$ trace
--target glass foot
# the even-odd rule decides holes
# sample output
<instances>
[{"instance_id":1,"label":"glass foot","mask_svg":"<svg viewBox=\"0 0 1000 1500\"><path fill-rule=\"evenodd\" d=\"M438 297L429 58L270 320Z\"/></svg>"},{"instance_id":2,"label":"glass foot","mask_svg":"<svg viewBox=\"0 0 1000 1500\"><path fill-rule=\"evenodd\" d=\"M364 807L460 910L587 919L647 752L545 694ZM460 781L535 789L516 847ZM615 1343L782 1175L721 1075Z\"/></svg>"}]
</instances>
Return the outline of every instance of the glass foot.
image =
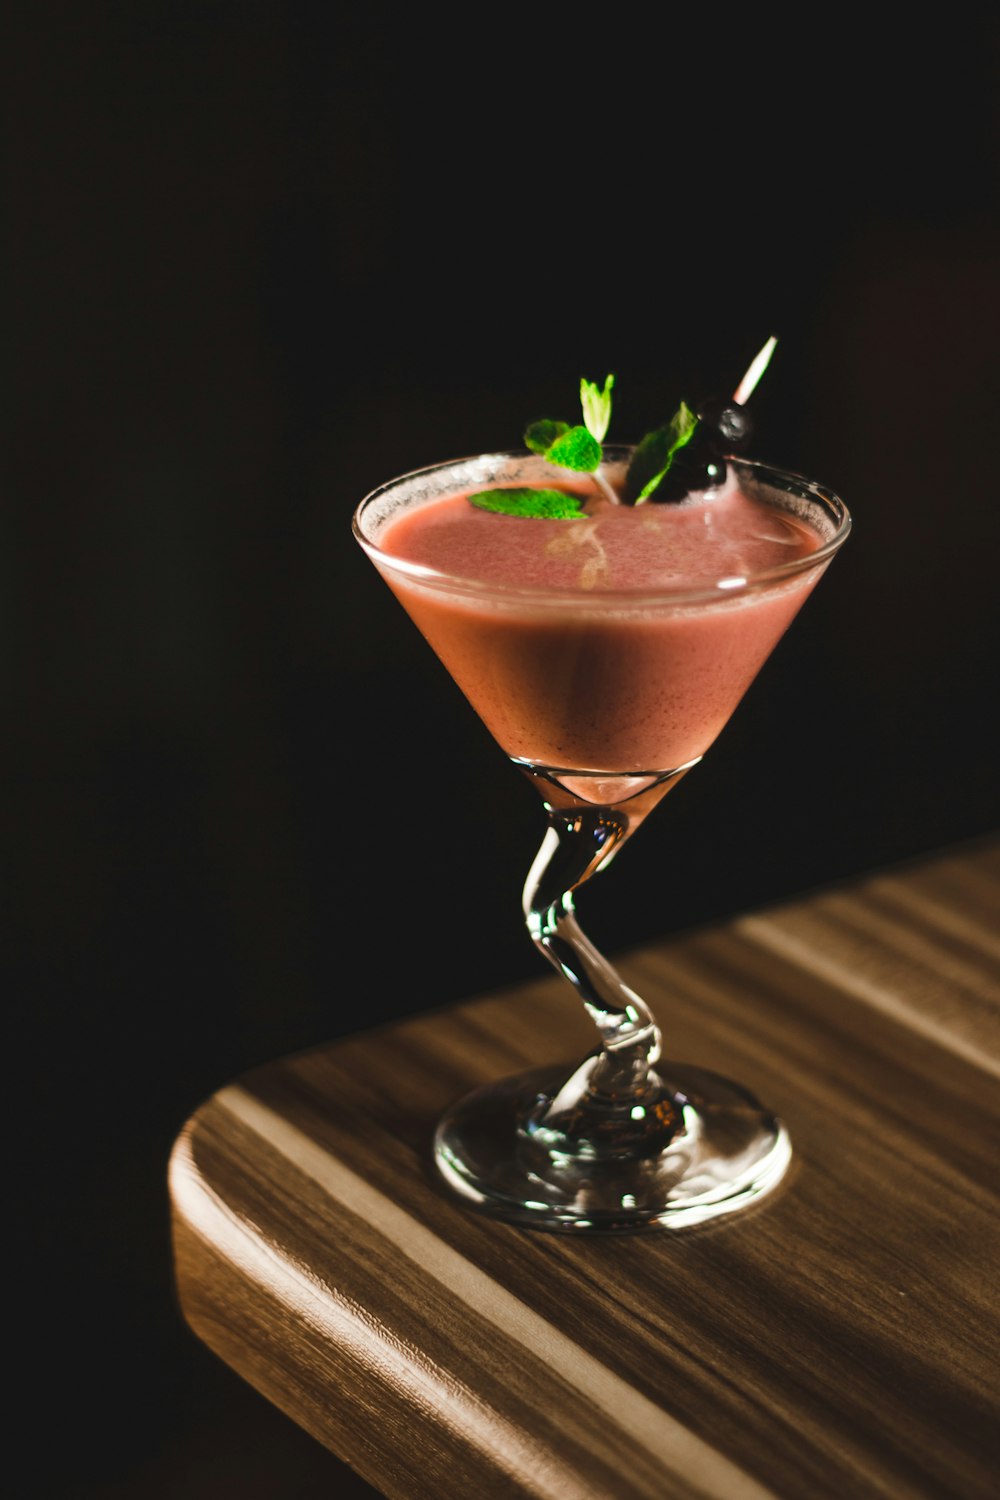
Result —
<instances>
[{"instance_id":1,"label":"glass foot","mask_svg":"<svg viewBox=\"0 0 1000 1500\"><path fill-rule=\"evenodd\" d=\"M696 1226L752 1205L777 1186L789 1165L792 1150L786 1128L743 1088L708 1071L685 1065L669 1066L669 1083L651 1071L639 1097L600 1092L600 1052L573 1071L557 1068L532 1070L477 1090L457 1102L440 1121L433 1146L437 1167L451 1190L486 1214L525 1226L569 1232L615 1232Z\"/></svg>"}]
</instances>

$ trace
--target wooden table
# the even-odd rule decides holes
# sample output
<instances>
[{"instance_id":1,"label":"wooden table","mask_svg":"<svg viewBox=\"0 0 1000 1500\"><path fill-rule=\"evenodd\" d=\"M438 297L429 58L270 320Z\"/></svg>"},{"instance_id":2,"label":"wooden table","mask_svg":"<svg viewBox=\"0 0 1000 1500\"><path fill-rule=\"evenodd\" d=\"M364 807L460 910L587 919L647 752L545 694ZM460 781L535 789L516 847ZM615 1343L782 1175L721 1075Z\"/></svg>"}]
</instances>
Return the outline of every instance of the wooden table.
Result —
<instances>
[{"instance_id":1,"label":"wooden table","mask_svg":"<svg viewBox=\"0 0 1000 1500\"><path fill-rule=\"evenodd\" d=\"M669 1054L705 1064L752 1087L789 1124L796 1156L787 1183L757 1209L702 1229L583 1239L510 1227L475 1215L445 1197L428 1165L428 1144L440 1110L468 1088L530 1064L584 1054L593 1038L576 1000L556 977L284 1059L224 1087L185 1126L170 1164L177 1284L182 1311L199 1337L250 1383L391 1498L653 1500L687 1497L864 1500L868 1497L996 1497L1000 1483L1000 1295L1000 841L990 840L625 956L619 968L662 1020Z\"/></svg>"}]
</instances>

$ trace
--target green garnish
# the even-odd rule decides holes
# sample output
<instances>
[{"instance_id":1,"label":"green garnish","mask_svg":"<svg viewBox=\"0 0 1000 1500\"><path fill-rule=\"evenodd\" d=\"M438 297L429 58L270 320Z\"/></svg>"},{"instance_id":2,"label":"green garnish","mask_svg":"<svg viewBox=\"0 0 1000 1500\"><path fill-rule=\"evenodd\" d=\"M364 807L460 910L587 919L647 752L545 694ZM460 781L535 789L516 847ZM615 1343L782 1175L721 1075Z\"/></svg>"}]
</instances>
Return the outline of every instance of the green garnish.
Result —
<instances>
[{"instance_id":1,"label":"green garnish","mask_svg":"<svg viewBox=\"0 0 1000 1500\"><path fill-rule=\"evenodd\" d=\"M530 423L523 435L525 445L552 465L578 473L593 474L596 482L612 499L616 499L600 470L603 455L601 446L610 422L614 375L609 373L602 388L593 382L581 378L580 397L584 422L574 426L562 421L543 419ZM484 491L469 495L470 502L480 508L513 515L551 519L578 519L586 514L578 498L555 490L535 490L526 488Z\"/></svg>"},{"instance_id":2,"label":"green garnish","mask_svg":"<svg viewBox=\"0 0 1000 1500\"><path fill-rule=\"evenodd\" d=\"M602 456L601 444L588 430L584 425L571 428L554 442L545 454L547 461L556 466L582 473L592 473L599 467Z\"/></svg>"},{"instance_id":3,"label":"green garnish","mask_svg":"<svg viewBox=\"0 0 1000 1500\"><path fill-rule=\"evenodd\" d=\"M640 504L654 493L671 468L676 454L691 441L698 426L698 418L683 400L669 423L648 433L637 446L628 470L626 482L626 494L635 497L631 503Z\"/></svg>"},{"instance_id":4,"label":"green garnish","mask_svg":"<svg viewBox=\"0 0 1000 1500\"><path fill-rule=\"evenodd\" d=\"M543 419L529 425L523 435L525 444L529 450L544 456L557 441L571 430L568 423Z\"/></svg>"},{"instance_id":5,"label":"green garnish","mask_svg":"<svg viewBox=\"0 0 1000 1500\"><path fill-rule=\"evenodd\" d=\"M582 425L571 426L566 422L543 419L530 424L524 434L524 442L528 448L556 466L580 473L596 473L602 461L602 443L610 423L614 374L609 374L602 389L594 382L580 379L580 398L584 421Z\"/></svg>"},{"instance_id":6,"label":"green garnish","mask_svg":"<svg viewBox=\"0 0 1000 1500\"><path fill-rule=\"evenodd\" d=\"M602 443L610 423L614 375L609 373L602 391L596 384L581 378L580 395L585 425L598 444Z\"/></svg>"},{"instance_id":7,"label":"green garnish","mask_svg":"<svg viewBox=\"0 0 1000 1500\"><path fill-rule=\"evenodd\" d=\"M713 484L726 472L724 453L736 451L748 441L753 427L743 409L769 362L777 342L772 335L755 358L729 401L709 400L700 403L696 413L683 400L668 423L648 433L632 452L621 500L602 471L603 453L602 445L610 423L615 376L609 373L603 386L582 378L579 384L583 423L575 425L546 418L530 423L523 435L527 448L555 466L577 473L593 475L595 483L613 504L640 505L655 495L683 449L697 436L697 444L679 468L674 480L657 498L657 502L683 499L688 486L696 487L699 472L705 476L701 489ZM557 490L525 487L484 491L468 495L470 502L480 508L510 515L556 519L579 519L587 514L579 497Z\"/></svg>"},{"instance_id":8,"label":"green garnish","mask_svg":"<svg viewBox=\"0 0 1000 1500\"><path fill-rule=\"evenodd\" d=\"M468 497L472 504L487 511L514 516L553 519L577 519L586 515L578 496L552 489L515 488L511 487L478 492Z\"/></svg>"}]
</instances>

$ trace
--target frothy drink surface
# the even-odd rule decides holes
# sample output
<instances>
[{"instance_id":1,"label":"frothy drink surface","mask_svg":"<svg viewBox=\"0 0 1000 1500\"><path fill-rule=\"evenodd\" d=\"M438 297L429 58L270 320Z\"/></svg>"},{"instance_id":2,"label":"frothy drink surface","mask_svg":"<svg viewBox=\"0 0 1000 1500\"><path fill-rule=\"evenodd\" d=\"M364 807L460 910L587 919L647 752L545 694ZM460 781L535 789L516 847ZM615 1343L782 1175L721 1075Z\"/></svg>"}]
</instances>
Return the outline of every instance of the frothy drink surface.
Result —
<instances>
[{"instance_id":1,"label":"frothy drink surface","mask_svg":"<svg viewBox=\"0 0 1000 1500\"><path fill-rule=\"evenodd\" d=\"M550 521L497 515L474 507L463 495L451 496L403 515L388 528L381 544L392 553L452 575L500 585L605 591L696 587L728 577L755 574L811 553L819 543L815 534L800 521L760 504L734 487L716 496L679 505L646 505L639 507L589 501L587 519Z\"/></svg>"},{"instance_id":2,"label":"frothy drink surface","mask_svg":"<svg viewBox=\"0 0 1000 1500\"><path fill-rule=\"evenodd\" d=\"M492 514L473 507L463 493L433 500L392 519L380 536L380 568L390 586L502 747L513 756L551 767L608 772L666 771L699 757L712 743L823 571L822 565L747 590L718 588L708 600L683 601L661 591L707 589L810 556L822 540L806 523L731 487L721 494L674 505L617 506L588 500L587 519L550 521ZM448 577L421 582L392 568L393 556L430 566ZM455 586L459 578L487 586L471 593ZM528 596L504 592L510 588L538 590Z\"/></svg>"}]
</instances>

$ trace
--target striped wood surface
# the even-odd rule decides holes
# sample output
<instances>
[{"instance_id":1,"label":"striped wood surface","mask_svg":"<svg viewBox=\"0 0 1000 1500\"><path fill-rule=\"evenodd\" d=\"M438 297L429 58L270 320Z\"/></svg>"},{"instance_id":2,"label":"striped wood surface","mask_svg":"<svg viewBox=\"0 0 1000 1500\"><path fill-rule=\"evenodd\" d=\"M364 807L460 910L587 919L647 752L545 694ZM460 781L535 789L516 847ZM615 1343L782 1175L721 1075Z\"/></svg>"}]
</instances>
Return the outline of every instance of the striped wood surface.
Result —
<instances>
[{"instance_id":1,"label":"striped wood surface","mask_svg":"<svg viewBox=\"0 0 1000 1500\"><path fill-rule=\"evenodd\" d=\"M998 1494L1000 1322L996 1281L1000 1209L1000 841L990 841L630 954L619 965L663 1023L668 1052L745 1081L789 1124L796 1158L786 1185L756 1210L698 1230L580 1239L517 1229L478 1217L444 1197L428 1169L428 1141L440 1110L467 1088L530 1064L584 1053L593 1038L575 1000L555 977L273 1063L221 1090L187 1123L170 1164L177 1282L182 1311L197 1334L239 1373L390 1498L549 1497L553 1500L758 1500L843 1500L988 1497Z\"/></svg>"}]
</instances>

